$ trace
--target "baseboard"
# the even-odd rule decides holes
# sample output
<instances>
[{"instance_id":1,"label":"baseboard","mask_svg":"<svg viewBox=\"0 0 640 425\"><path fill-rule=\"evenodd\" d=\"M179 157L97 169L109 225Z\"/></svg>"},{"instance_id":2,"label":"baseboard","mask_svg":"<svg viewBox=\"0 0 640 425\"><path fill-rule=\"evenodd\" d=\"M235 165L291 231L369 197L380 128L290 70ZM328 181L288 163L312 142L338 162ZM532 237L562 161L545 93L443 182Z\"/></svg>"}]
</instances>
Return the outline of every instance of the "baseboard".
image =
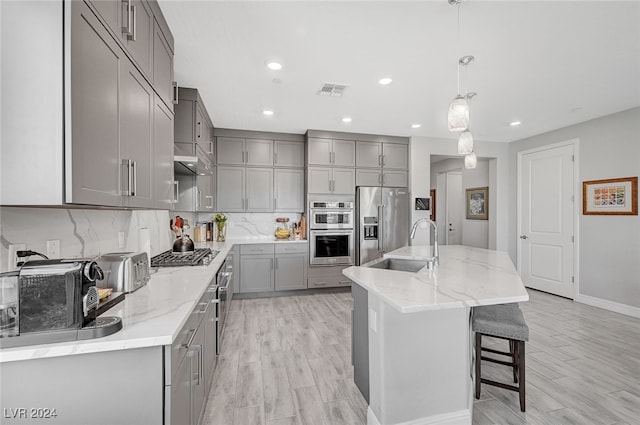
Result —
<instances>
[{"instance_id":1,"label":"baseboard","mask_svg":"<svg viewBox=\"0 0 640 425\"><path fill-rule=\"evenodd\" d=\"M454 412L416 419L411 421L393 424L394 425L471 425L472 423L471 410L463 410ZM367 411L367 425L381 425L371 408L370 406Z\"/></svg>"},{"instance_id":2,"label":"baseboard","mask_svg":"<svg viewBox=\"0 0 640 425\"><path fill-rule=\"evenodd\" d=\"M640 308L602 299L581 294L578 294L575 301L585 304L597 307L618 313L636 318L640 318Z\"/></svg>"}]
</instances>

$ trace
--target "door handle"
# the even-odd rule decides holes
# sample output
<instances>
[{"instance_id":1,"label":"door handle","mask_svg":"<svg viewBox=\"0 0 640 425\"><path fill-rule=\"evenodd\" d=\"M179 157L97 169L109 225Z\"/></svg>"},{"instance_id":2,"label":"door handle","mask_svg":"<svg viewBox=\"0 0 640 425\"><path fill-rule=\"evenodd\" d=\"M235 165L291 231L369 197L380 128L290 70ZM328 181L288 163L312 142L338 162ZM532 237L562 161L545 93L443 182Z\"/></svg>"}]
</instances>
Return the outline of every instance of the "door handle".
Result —
<instances>
[{"instance_id":1,"label":"door handle","mask_svg":"<svg viewBox=\"0 0 640 425\"><path fill-rule=\"evenodd\" d=\"M172 83L173 89L173 95L174 97L172 101L173 104L178 104L178 86L177 81L175 81Z\"/></svg>"},{"instance_id":2,"label":"door handle","mask_svg":"<svg viewBox=\"0 0 640 425\"><path fill-rule=\"evenodd\" d=\"M522 240L528 239L528 236L524 235L520 235L520 239L524 239Z\"/></svg>"},{"instance_id":3,"label":"door handle","mask_svg":"<svg viewBox=\"0 0 640 425\"><path fill-rule=\"evenodd\" d=\"M175 204L179 202L179 180L178 182L177 180L173 182L175 189L175 196L173 202Z\"/></svg>"},{"instance_id":4,"label":"door handle","mask_svg":"<svg viewBox=\"0 0 640 425\"><path fill-rule=\"evenodd\" d=\"M134 159L132 162L131 160L132 166L131 172L132 174L133 188L131 192L131 196L136 196L137 190L137 163Z\"/></svg>"},{"instance_id":5,"label":"door handle","mask_svg":"<svg viewBox=\"0 0 640 425\"><path fill-rule=\"evenodd\" d=\"M211 140L209 143L210 151L208 153L213 156L214 154L213 150L214 151L213 143Z\"/></svg>"},{"instance_id":6,"label":"door handle","mask_svg":"<svg viewBox=\"0 0 640 425\"><path fill-rule=\"evenodd\" d=\"M128 35L128 39L135 42L137 38L137 22L136 24L137 19L136 6L131 6L132 16L132 35Z\"/></svg>"},{"instance_id":7,"label":"door handle","mask_svg":"<svg viewBox=\"0 0 640 425\"><path fill-rule=\"evenodd\" d=\"M126 35L128 39L133 35L131 30L132 26L132 9L131 0L127 0L123 2L126 3L127 23L127 25L122 27L122 31L124 35Z\"/></svg>"},{"instance_id":8,"label":"door handle","mask_svg":"<svg viewBox=\"0 0 640 425\"><path fill-rule=\"evenodd\" d=\"M197 122L197 138L200 138L201 136L202 131L201 130L201 124L202 126L201 122Z\"/></svg>"}]
</instances>

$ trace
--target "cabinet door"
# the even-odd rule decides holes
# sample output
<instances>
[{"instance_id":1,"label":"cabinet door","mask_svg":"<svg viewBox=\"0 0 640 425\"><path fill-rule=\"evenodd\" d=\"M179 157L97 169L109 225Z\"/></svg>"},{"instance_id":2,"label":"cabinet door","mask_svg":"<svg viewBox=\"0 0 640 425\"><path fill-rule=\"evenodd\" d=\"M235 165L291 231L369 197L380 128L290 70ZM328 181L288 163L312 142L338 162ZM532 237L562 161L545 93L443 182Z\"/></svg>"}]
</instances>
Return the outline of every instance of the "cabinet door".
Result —
<instances>
[{"instance_id":1,"label":"cabinet door","mask_svg":"<svg viewBox=\"0 0 640 425\"><path fill-rule=\"evenodd\" d=\"M153 182L154 186L153 199L155 208L167 210L172 208L175 197L174 188L173 147L173 115L159 97L155 94L154 101L154 121L153 130L154 145L153 150L154 156Z\"/></svg>"},{"instance_id":2,"label":"cabinet door","mask_svg":"<svg viewBox=\"0 0 640 425\"><path fill-rule=\"evenodd\" d=\"M177 372L172 380L170 390L170 424L190 424L191 410L191 359L187 356L181 363Z\"/></svg>"},{"instance_id":3,"label":"cabinet door","mask_svg":"<svg viewBox=\"0 0 640 425\"><path fill-rule=\"evenodd\" d=\"M123 165L122 190L125 197L125 205L132 207L153 207L153 181L152 176L153 146L153 131L154 93L151 87L131 62L126 61L121 69L120 114L120 158Z\"/></svg>"},{"instance_id":4,"label":"cabinet door","mask_svg":"<svg viewBox=\"0 0 640 425\"><path fill-rule=\"evenodd\" d=\"M100 16L115 34L122 34L122 29L120 23L120 18L123 2L118 0L91 0L91 3Z\"/></svg>"},{"instance_id":5,"label":"cabinet door","mask_svg":"<svg viewBox=\"0 0 640 425\"><path fill-rule=\"evenodd\" d=\"M218 166L216 176L216 186L217 210L227 212L243 212L245 209L245 170L241 167L236 167Z\"/></svg>"},{"instance_id":6,"label":"cabinet door","mask_svg":"<svg viewBox=\"0 0 640 425\"><path fill-rule=\"evenodd\" d=\"M333 194L342 194L353 195L355 192L355 169L351 169L333 168Z\"/></svg>"},{"instance_id":7,"label":"cabinet door","mask_svg":"<svg viewBox=\"0 0 640 425\"><path fill-rule=\"evenodd\" d=\"M384 168L397 169L401 169L405 170L408 169L408 145L400 144L385 143L383 146L383 164Z\"/></svg>"},{"instance_id":8,"label":"cabinet door","mask_svg":"<svg viewBox=\"0 0 640 425\"><path fill-rule=\"evenodd\" d=\"M344 140L334 139L333 142L333 165L337 166L341 166L354 167L356 162L355 157L355 140Z\"/></svg>"},{"instance_id":9,"label":"cabinet door","mask_svg":"<svg viewBox=\"0 0 640 425\"><path fill-rule=\"evenodd\" d=\"M267 255L249 255L241 256L241 275L240 292L249 292L274 291L274 257L272 253Z\"/></svg>"},{"instance_id":10,"label":"cabinet door","mask_svg":"<svg viewBox=\"0 0 640 425\"><path fill-rule=\"evenodd\" d=\"M194 101L184 99L180 99L179 103L174 106L175 116L175 142L186 143L193 143L196 139L195 126L196 102Z\"/></svg>"},{"instance_id":11,"label":"cabinet door","mask_svg":"<svg viewBox=\"0 0 640 425\"><path fill-rule=\"evenodd\" d=\"M306 277L307 263L307 258L306 254L289 254L285 255L278 255L275 259L275 290L306 289L307 285Z\"/></svg>"},{"instance_id":12,"label":"cabinet door","mask_svg":"<svg viewBox=\"0 0 640 425\"><path fill-rule=\"evenodd\" d=\"M209 132L208 118L200 103L196 102L195 136L195 140L198 145L203 151L213 157L213 144L210 137Z\"/></svg>"},{"instance_id":13,"label":"cabinet door","mask_svg":"<svg viewBox=\"0 0 640 425\"><path fill-rule=\"evenodd\" d=\"M390 187L408 187L408 177L406 171L388 171L384 170L382 178L383 186Z\"/></svg>"},{"instance_id":14,"label":"cabinet door","mask_svg":"<svg viewBox=\"0 0 640 425\"><path fill-rule=\"evenodd\" d=\"M274 211L279 212L304 212L304 170L274 169L274 196L275 198Z\"/></svg>"},{"instance_id":15,"label":"cabinet door","mask_svg":"<svg viewBox=\"0 0 640 425\"><path fill-rule=\"evenodd\" d=\"M279 167L304 167L304 144L300 142L282 141L275 140L274 143L274 166Z\"/></svg>"},{"instance_id":16,"label":"cabinet door","mask_svg":"<svg viewBox=\"0 0 640 425\"><path fill-rule=\"evenodd\" d=\"M173 64L174 56L170 46L162 32L159 24L154 19L153 42L153 77L154 87L169 109L173 111L174 97L174 89L173 85L174 77L174 73Z\"/></svg>"},{"instance_id":17,"label":"cabinet door","mask_svg":"<svg viewBox=\"0 0 640 425\"><path fill-rule=\"evenodd\" d=\"M382 166L382 144L378 142L372 142L356 141L356 167L366 167L373 168Z\"/></svg>"},{"instance_id":18,"label":"cabinet door","mask_svg":"<svg viewBox=\"0 0 640 425\"><path fill-rule=\"evenodd\" d=\"M197 193L196 206L196 210L200 212L213 212L214 208L214 200L212 187L213 183L213 175L197 175L196 178Z\"/></svg>"},{"instance_id":19,"label":"cabinet door","mask_svg":"<svg viewBox=\"0 0 640 425\"><path fill-rule=\"evenodd\" d=\"M84 2L72 2L71 43L71 105L71 161L67 184L66 201L72 203L112 206L121 206L123 199L120 192L119 117L120 69L126 67L127 58L98 19Z\"/></svg>"},{"instance_id":20,"label":"cabinet door","mask_svg":"<svg viewBox=\"0 0 640 425\"><path fill-rule=\"evenodd\" d=\"M356 169L356 186L381 186L382 180L382 175L381 170L377 169Z\"/></svg>"},{"instance_id":21,"label":"cabinet door","mask_svg":"<svg viewBox=\"0 0 640 425\"><path fill-rule=\"evenodd\" d=\"M131 0L132 12L130 33L128 35L121 31L122 40L128 51L143 73L148 77L152 77L152 53L153 27L154 19L152 10L145 0ZM127 25L127 11L126 2L123 2L123 27Z\"/></svg>"},{"instance_id":22,"label":"cabinet door","mask_svg":"<svg viewBox=\"0 0 640 425\"><path fill-rule=\"evenodd\" d=\"M226 137L217 137L216 155L218 164L231 165L244 165L245 158L244 149L244 139L240 138Z\"/></svg>"},{"instance_id":23,"label":"cabinet door","mask_svg":"<svg viewBox=\"0 0 640 425\"><path fill-rule=\"evenodd\" d=\"M204 359L204 328L201 323L197 330L192 343L189 349L187 360L191 360L191 404L190 425L198 425L198 423L204 407L206 386L205 382Z\"/></svg>"},{"instance_id":24,"label":"cabinet door","mask_svg":"<svg viewBox=\"0 0 640 425\"><path fill-rule=\"evenodd\" d=\"M309 193L324 194L332 194L332 168L326 167L308 167L308 177L307 190Z\"/></svg>"},{"instance_id":25,"label":"cabinet door","mask_svg":"<svg viewBox=\"0 0 640 425\"><path fill-rule=\"evenodd\" d=\"M269 168L246 168L246 212L273 212L274 199L273 169Z\"/></svg>"},{"instance_id":26,"label":"cabinet door","mask_svg":"<svg viewBox=\"0 0 640 425\"><path fill-rule=\"evenodd\" d=\"M273 166L273 140L250 139L246 139L245 144L246 158L245 160L247 165L256 166Z\"/></svg>"},{"instance_id":27,"label":"cabinet door","mask_svg":"<svg viewBox=\"0 0 640 425\"><path fill-rule=\"evenodd\" d=\"M332 157L332 143L331 139L308 138L308 165L331 165Z\"/></svg>"},{"instance_id":28,"label":"cabinet door","mask_svg":"<svg viewBox=\"0 0 640 425\"><path fill-rule=\"evenodd\" d=\"M208 304L201 326L204 327L204 363L205 387L207 391L210 390L211 381L215 367L217 362L216 349L217 330L216 325L216 304L212 303Z\"/></svg>"}]
</instances>

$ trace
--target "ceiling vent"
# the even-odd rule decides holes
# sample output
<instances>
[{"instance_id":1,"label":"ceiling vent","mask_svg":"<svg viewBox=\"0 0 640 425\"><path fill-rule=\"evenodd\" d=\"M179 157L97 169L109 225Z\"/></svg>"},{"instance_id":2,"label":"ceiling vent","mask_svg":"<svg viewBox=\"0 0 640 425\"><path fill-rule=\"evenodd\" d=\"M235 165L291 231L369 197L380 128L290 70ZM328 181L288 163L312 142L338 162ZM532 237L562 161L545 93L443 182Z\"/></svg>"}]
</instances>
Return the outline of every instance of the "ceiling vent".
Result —
<instances>
[{"instance_id":1,"label":"ceiling vent","mask_svg":"<svg viewBox=\"0 0 640 425\"><path fill-rule=\"evenodd\" d=\"M330 83L324 83L320 90L319 89L318 95L325 96L338 96L338 97L342 96L344 91L347 87L347 85Z\"/></svg>"}]
</instances>

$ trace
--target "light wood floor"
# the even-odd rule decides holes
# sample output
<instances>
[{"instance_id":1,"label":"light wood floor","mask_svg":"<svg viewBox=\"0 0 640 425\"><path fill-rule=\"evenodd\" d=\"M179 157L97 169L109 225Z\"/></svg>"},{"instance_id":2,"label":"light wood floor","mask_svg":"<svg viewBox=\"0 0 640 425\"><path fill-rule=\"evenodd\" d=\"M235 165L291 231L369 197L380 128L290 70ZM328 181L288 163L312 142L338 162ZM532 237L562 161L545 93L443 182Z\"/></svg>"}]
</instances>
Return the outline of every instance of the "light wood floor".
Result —
<instances>
[{"instance_id":1,"label":"light wood floor","mask_svg":"<svg viewBox=\"0 0 640 425\"><path fill-rule=\"evenodd\" d=\"M328 293L272 298L234 300L230 311L221 354L203 421L207 425L366 425L366 403L353 383L350 347L351 293ZM481 399L474 403L473 425L498 424L587 425L640 424L640 320L584 305L536 291L529 291L531 300L521 305L530 328L531 338L526 347L527 377L527 413L520 413L517 393L483 385ZM509 368L484 362L482 376L509 381L511 374Z\"/></svg>"}]
</instances>

